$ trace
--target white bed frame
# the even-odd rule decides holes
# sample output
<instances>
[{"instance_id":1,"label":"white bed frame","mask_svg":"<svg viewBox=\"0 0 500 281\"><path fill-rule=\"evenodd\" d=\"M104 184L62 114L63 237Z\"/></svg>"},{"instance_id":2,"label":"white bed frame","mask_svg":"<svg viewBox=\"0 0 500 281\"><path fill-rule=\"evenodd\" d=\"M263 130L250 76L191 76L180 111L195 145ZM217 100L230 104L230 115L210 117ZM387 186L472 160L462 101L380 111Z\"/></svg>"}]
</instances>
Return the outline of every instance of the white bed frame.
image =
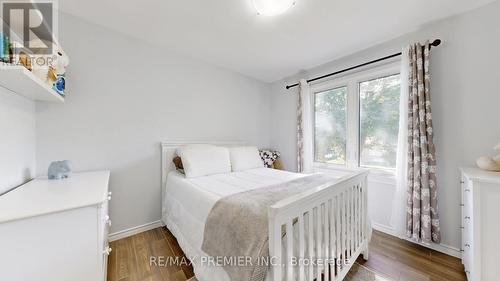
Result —
<instances>
[{"instance_id":1,"label":"white bed frame","mask_svg":"<svg viewBox=\"0 0 500 281\"><path fill-rule=\"evenodd\" d=\"M286 281L311 281L315 280L334 281L342 281L360 254L362 254L364 259L368 259L369 250L368 245L371 233L367 216L367 179L368 171L363 170L322 185L278 202L269 208L269 251L273 264L279 264L283 266L271 266L271 272L274 281L288 280ZM226 142L222 141L213 142L198 141L194 142L165 142L161 144L162 150L162 201L163 203L167 173L173 169L172 159L176 156L176 149L186 144L210 144L228 146L243 145L243 142L235 141ZM328 260L327 264L308 266L301 262L296 266L292 266L292 258L306 258L310 261L318 259ZM293 235L286 235L286 249L298 249L298 254L283 249L282 238L282 229L286 229L286 233L293 233L294 224L298 229L298 240L294 239ZM307 219L309 225L305 225L305 217L310 218L311 213L313 219ZM317 249L309 254L305 249ZM164 207L162 203L162 212Z\"/></svg>"},{"instance_id":2,"label":"white bed frame","mask_svg":"<svg viewBox=\"0 0 500 281\"><path fill-rule=\"evenodd\" d=\"M310 281L317 280L331 281L343 280L357 258L361 253L364 259L368 259L370 232L367 216L367 177L368 171L359 171L335 181L330 182L278 202L269 208L269 244L271 257L277 257L279 263L285 265L271 267L273 280L288 280ZM302 262L298 268L298 276L293 275L297 273L291 263L294 255L312 260L321 259L330 261L324 265L312 266L306 266ZM286 227L286 233L292 233L293 224L297 224L299 229L298 241L291 235L286 235L286 249L299 248L298 255L288 251L282 256L284 250L282 244L282 227ZM311 253L305 252L306 244L309 249L317 249ZM305 217L308 217L308 226L305 225ZM313 219L309 219L311 213Z\"/></svg>"}]
</instances>

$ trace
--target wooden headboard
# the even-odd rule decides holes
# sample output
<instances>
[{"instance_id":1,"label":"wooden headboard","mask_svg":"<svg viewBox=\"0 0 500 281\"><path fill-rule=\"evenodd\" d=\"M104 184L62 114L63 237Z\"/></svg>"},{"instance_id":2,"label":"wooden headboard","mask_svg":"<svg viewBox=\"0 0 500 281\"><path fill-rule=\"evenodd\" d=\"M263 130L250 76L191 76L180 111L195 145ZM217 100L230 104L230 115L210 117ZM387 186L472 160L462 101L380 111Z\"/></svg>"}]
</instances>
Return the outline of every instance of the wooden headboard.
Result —
<instances>
[{"instance_id":1,"label":"wooden headboard","mask_svg":"<svg viewBox=\"0 0 500 281\"><path fill-rule=\"evenodd\" d=\"M169 172L175 169L172 159L177 156L176 152L178 148L186 145L193 144L207 144L223 146L233 146L244 145L246 142L238 141L171 141L173 142L167 141L169 142L161 142L161 179L162 199L162 203L164 200L166 179Z\"/></svg>"}]
</instances>

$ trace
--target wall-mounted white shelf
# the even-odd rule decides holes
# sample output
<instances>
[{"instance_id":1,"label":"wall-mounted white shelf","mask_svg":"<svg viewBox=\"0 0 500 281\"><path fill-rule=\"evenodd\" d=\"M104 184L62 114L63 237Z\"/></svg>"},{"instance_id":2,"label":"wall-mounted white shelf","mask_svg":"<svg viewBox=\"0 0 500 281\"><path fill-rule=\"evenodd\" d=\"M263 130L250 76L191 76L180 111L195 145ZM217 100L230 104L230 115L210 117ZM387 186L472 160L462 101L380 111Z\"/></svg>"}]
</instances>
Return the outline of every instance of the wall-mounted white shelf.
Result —
<instances>
[{"instance_id":1,"label":"wall-mounted white shelf","mask_svg":"<svg viewBox=\"0 0 500 281\"><path fill-rule=\"evenodd\" d=\"M0 69L0 86L29 99L36 101L40 101L60 103L64 103L64 98L55 91L48 85L42 81L31 72L22 66L2 66Z\"/></svg>"}]
</instances>

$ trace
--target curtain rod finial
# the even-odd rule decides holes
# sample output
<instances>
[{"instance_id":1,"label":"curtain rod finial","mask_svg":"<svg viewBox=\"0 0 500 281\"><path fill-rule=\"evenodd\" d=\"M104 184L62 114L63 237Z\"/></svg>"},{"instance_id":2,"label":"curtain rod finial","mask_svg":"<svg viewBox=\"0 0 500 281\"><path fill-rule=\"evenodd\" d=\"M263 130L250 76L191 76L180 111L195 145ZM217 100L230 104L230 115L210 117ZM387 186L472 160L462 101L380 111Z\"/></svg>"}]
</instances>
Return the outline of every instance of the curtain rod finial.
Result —
<instances>
[{"instance_id":1,"label":"curtain rod finial","mask_svg":"<svg viewBox=\"0 0 500 281\"><path fill-rule=\"evenodd\" d=\"M440 45L442 41L439 39L434 40L431 44L432 46L436 47Z\"/></svg>"}]
</instances>

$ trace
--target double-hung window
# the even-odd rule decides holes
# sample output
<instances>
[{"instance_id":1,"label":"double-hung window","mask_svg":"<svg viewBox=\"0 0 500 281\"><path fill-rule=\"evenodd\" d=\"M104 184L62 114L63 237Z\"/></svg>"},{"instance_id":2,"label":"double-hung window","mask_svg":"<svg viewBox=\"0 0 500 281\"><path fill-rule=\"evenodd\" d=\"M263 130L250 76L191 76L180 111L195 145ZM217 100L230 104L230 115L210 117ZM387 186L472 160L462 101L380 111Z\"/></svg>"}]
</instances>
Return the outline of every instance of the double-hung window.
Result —
<instances>
[{"instance_id":1,"label":"double-hung window","mask_svg":"<svg viewBox=\"0 0 500 281\"><path fill-rule=\"evenodd\" d=\"M400 73L399 64L390 64L310 86L313 95L314 161L317 166L355 168L360 167L390 171L396 169L396 161L399 125L400 89Z\"/></svg>"}]
</instances>

